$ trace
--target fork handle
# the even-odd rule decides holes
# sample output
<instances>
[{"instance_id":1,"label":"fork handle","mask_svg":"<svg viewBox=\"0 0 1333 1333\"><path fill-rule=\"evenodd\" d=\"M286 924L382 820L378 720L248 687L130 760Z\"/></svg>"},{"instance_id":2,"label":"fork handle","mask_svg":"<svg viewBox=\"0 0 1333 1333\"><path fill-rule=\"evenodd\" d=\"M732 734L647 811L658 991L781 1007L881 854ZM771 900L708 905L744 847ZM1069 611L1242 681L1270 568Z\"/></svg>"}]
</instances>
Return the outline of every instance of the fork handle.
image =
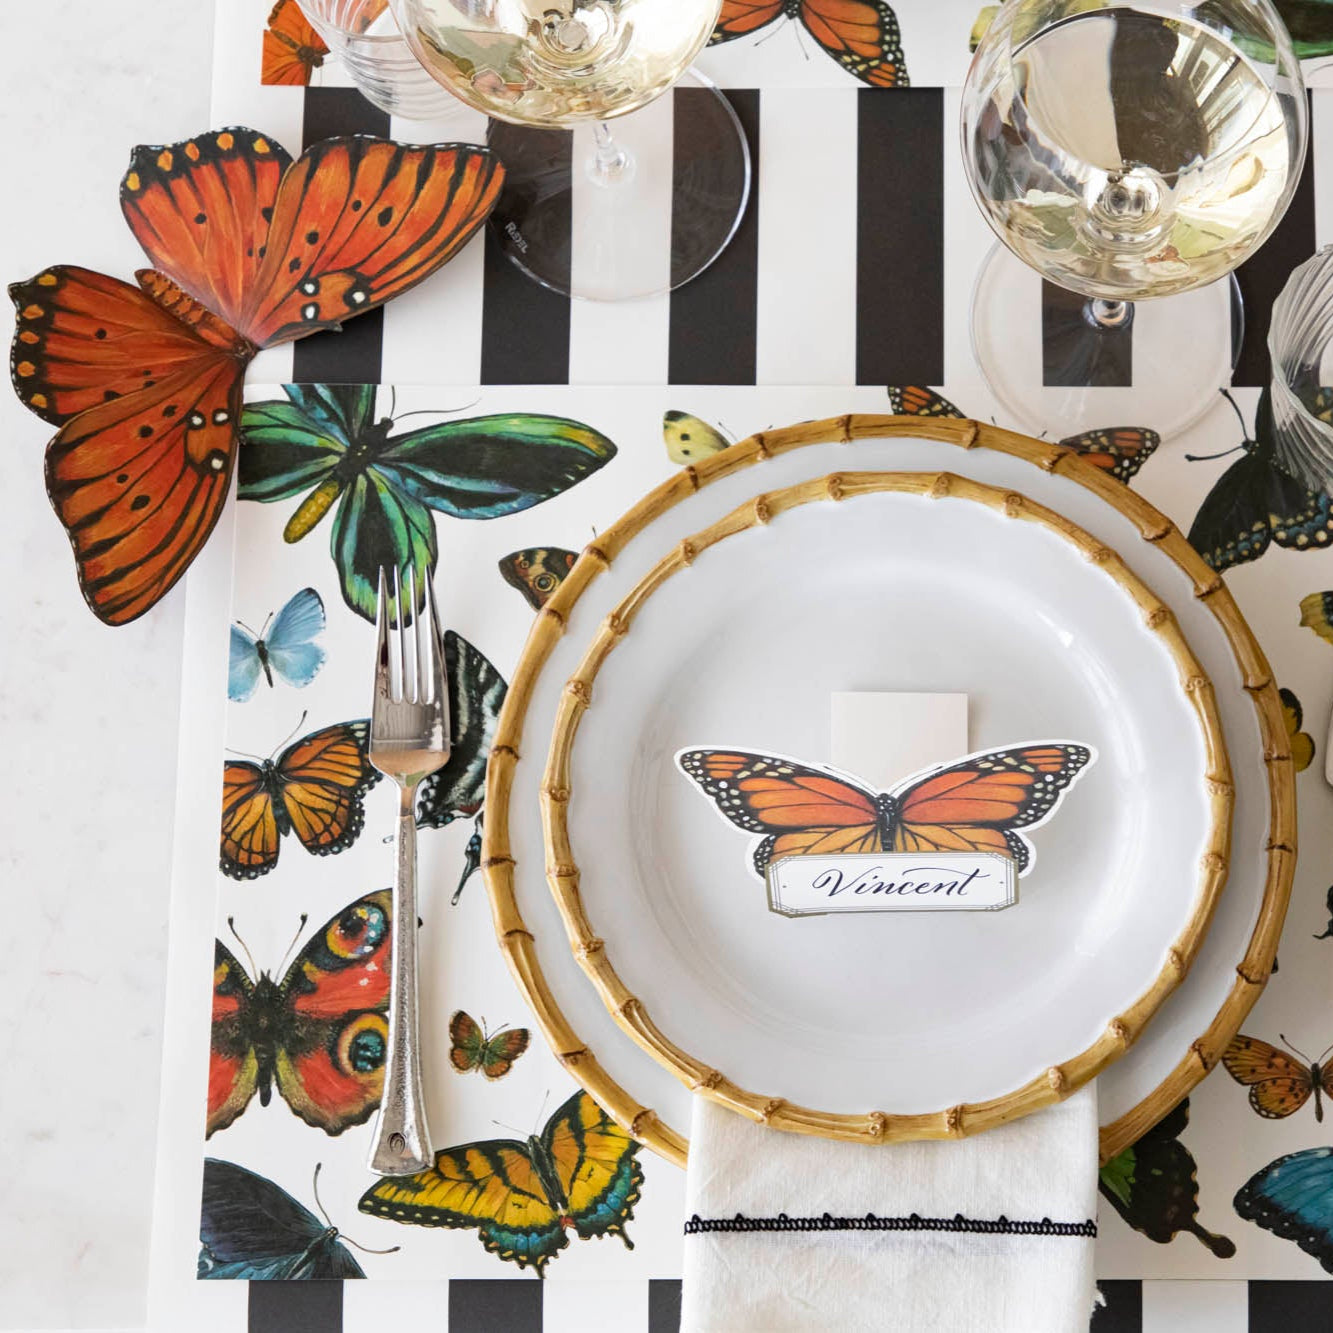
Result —
<instances>
[{"instance_id":1,"label":"fork handle","mask_svg":"<svg viewBox=\"0 0 1333 1333\"><path fill-rule=\"evenodd\" d=\"M395 835L396 867L392 905L391 940L391 989L384 1087L368 1166L371 1172L383 1176L408 1174L427 1169L435 1162L424 1107L418 1021L417 940L415 785L403 787Z\"/></svg>"}]
</instances>

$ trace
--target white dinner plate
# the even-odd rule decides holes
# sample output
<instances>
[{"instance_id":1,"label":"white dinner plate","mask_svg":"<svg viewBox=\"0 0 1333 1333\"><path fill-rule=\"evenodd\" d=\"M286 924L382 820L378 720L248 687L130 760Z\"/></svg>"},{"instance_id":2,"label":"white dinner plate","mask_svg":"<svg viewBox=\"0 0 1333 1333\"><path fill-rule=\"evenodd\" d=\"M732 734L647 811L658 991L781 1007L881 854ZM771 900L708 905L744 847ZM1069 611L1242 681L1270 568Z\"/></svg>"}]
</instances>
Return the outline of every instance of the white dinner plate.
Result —
<instances>
[{"instance_id":1,"label":"white dinner plate","mask_svg":"<svg viewBox=\"0 0 1333 1333\"><path fill-rule=\"evenodd\" d=\"M1022 492L1058 511L1116 550L1174 612L1216 689L1236 786L1230 877L1210 932L1191 974L1128 1054L1099 1080L1104 1152L1115 1152L1167 1111L1216 1060L1229 1023L1233 1031L1263 984L1289 890L1292 856L1269 846L1292 806L1290 772L1281 763L1280 716L1273 736L1274 691L1263 683L1264 663L1227 596L1199 598L1197 581L1162 544L1144 540L1142 528L1094 490L1049 468L1054 449L1036 445L1031 458L992 448L960 450L952 443L923 438L936 427L918 422L912 435L809 444L744 467L737 464L672 505L655 505L652 521L616 549L610 569L592 579L572 608L566 633L552 644L545 664L514 693L511 708L523 705L521 754L496 775L509 798L492 783L488 828L503 833L507 851L490 869L498 929L547 1036L577 1076L657 1149L680 1161L691 1093L621 1032L570 954L560 916L545 883L540 802L544 753L564 687L600 620L624 597L667 547L717 519L754 493L810 479L836 469L943 469ZM707 653L697 651L671 688L687 707L698 707L719 677ZM1099 716L1129 721L1138 706L1139 685L1126 683ZM978 1089L996 1073L983 1040L964 1045L963 1064L975 1066ZM1037 832L1038 852L1059 865L1054 824ZM1039 624L1020 628L1045 647L1061 640ZM798 754L806 743L795 735L773 745ZM987 720L973 741L1001 736ZM854 687L881 688L883 682L867 674ZM725 840L733 834L720 824L708 835ZM714 1010L722 1020L728 1006L714 997ZM653 913L652 929L662 931L660 913ZM669 1022L671 1000L659 1015Z\"/></svg>"},{"instance_id":2,"label":"white dinner plate","mask_svg":"<svg viewBox=\"0 0 1333 1333\"><path fill-rule=\"evenodd\" d=\"M773 1125L885 1139L973 1132L1056 1100L1117 1059L1193 960L1222 883L1229 844L1230 778L1210 689L1173 618L1124 564L1090 538L1013 492L925 473L856 473L760 496L663 557L592 638L551 740L546 864L576 952L618 1022L685 1083L727 1104L748 1105ZM1035 850L1012 907L996 912L830 914L794 919L773 912L751 859L758 838L732 827L677 763L677 755L700 747L828 762L832 695L851 690L965 694L973 722L967 750L1009 751L1064 742L1068 777L1050 818L1023 836Z\"/></svg>"}]
</instances>

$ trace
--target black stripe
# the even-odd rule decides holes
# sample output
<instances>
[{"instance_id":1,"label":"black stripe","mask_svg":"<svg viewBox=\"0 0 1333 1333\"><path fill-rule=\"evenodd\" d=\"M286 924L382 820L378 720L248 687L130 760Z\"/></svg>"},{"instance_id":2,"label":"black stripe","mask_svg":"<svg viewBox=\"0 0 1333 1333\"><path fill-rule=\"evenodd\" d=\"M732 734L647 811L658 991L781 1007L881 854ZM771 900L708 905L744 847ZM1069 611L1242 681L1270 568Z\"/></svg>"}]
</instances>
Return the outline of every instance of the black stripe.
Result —
<instances>
[{"instance_id":1,"label":"black stripe","mask_svg":"<svg viewBox=\"0 0 1333 1333\"><path fill-rule=\"evenodd\" d=\"M958 1213L951 1218L923 1217L915 1213L905 1216L882 1216L871 1213L854 1217L834 1216L826 1212L818 1217L792 1217L783 1212L773 1216L750 1218L739 1212L730 1218L702 1218L695 1214L685 1222L684 1234L721 1233L864 1231L879 1232L934 1232L1096 1238L1096 1221L1060 1222L1045 1218L1038 1220L1012 1220L1002 1215L997 1218L970 1218Z\"/></svg>"},{"instance_id":2,"label":"black stripe","mask_svg":"<svg viewBox=\"0 0 1333 1333\"><path fill-rule=\"evenodd\" d=\"M1239 386L1261 387L1269 381L1269 360L1266 343L1272 307L1293 268L1314 253L1316 248L1314 186L1313 139L1311 134L1303 171L1287 212L1273 233L1256 254L1235 270L1244 304L1244 336L1232 383Z\"/></svg>"},{"instance_id":3,"label":"black stripe","mask_svg":"<svg viewBox=\"0 0 1333 1333\"><path fill-rule=\"evenodd\" d=\"M939 384L944 382L943 262L944 226L944 94L940 88L859 89L857 140L856 382L860 384ZM811 199L811 207L846 207L848 201Z\"/></svg>"},{"instance_id":4,"label":"black stripe","mask_svg":"<svg viewBox=\"0 0 1333 1333\"><path fill-rule=\"evenodd\" d=\"M1042 280L1042 311L1043 384L1047 387L1074 387L1083 385L1109 387L1128 387L1132 385L1132 322L1119 329L1106 329L1090 324L1084 315L1087 297Z\"/></svg>"},{"instance_id":5,"label":"black stripe","mask_svg":"<svg viewBox=\"0 0 1333 1333\"><path fill-rule=\"evenodd\" d=\"M343 1333L343 1282L335 1280L310 1281L253 1281L249 1283L248 1302L248 1333Z\"/></svg>"},{"instance_id":6,"label":"black stripe","mask_svg":"<svg viewBox=\"0 0 1333 1333\"><path fill-rule=\"evenodd\" d=\"M481 380L482 384L567 383L570 337L570 298L537 283L508 259L492 227L517 226L521 216L523 234L535 242L555 238L567 248L563 258L563 278L569 282L573 136L568 131L531 129L493 122L488 139L512 173L510 180L522 174L524 186L505 185L485 236L485 253L481 351Z\"/></svg>"},{"instance_id":7,"label":"black stripe","mask_svg":"<svg viewBox=\"0 0 1333 1333\"><path fill-rule=\"evenodd\" d=\"M340 331L323 331L297 341L293 346L293 381L300 382L378 383L382 372L383 308L377 308L348 321ZM390 132L390 115L371 105L356 89L312 86L304 92L303 145L307 147L325 138L357 133L388 137Z\"/></svg>"},{"instance_id":8,"label":"black stripe","mask_svg":"<svg viewBox=\"0 0 1333 1333\"><path fill-rule=\"evenodd\" d=\"M1142 1282L1138 1280L1108 1280L1097 1282L1097 1288L1105 1304L1097 1304L1094 1308L1090 1326L1090 1333L1142 1333L1143 1322L1142 1311Z\"/></svg>"},{"instance_id":9,"label":"black stripe","mask_svg":"<svg viewBox=\"0 0 1333 1333\"><path fill-rule=\"evenodd\" d=\"M651 1279L649 1283L648 1318L648 1333L678 1333L681 1317L681 1281L669 1279Z\"/></svg>"},{"instance_id":10,"label":"black stripe","mask_svg":"<svg viewBox=\"0 0 1333 1333\"><path fill-rule=\"evenodd\" d=\"M448 1284L448 1333L542 1333L542 1282L513 1279L482 1280L451 1279Z\"/></svg>"},{"instance_id":11,"label":"black stripe","mask_svg":"<svg viewBox=\"0 0 1333 1333\"><path fill-rule=\"evenodd\" d=\"M754 384L756 377L759 200L757 187L760 137L760 95L757 89L721 90L738 117L750 148L751 186L746 211L733 237L715 261L702 274L670 293L668 382L678 384ZM673 198L680 195L690 160L679 151L692 140L692 125L714 118L709 106L715 93L705 88L677 88L673 94L673 143L676 150L673 171ZM673 232L690 224L687 212L673 208Z\"/></svg>"},{"instance_id":12,"label":"black stripe","mask_svg":"<svg viewBox=\"0 0 1333 1333\"><path fill-rule=\"evenodd\" d=\"M1251 1281L1248 1285L1248 1333L1333 1333L1333 1285L1326 1281Z\"/></svg>"}]
</instances>

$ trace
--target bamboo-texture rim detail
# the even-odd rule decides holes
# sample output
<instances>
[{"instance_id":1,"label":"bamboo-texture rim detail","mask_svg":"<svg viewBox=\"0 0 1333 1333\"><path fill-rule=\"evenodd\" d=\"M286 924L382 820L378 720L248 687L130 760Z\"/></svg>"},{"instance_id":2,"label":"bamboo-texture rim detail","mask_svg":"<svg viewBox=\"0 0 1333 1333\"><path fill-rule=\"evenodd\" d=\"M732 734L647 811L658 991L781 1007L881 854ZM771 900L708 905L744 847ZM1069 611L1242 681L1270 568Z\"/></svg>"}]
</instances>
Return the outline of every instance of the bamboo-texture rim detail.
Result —
<instances>
[{"instance_id":1,"label":"bamboo-texture rim detail","mask_svg":"<svg viewBox=\"0 0 1333 1333\"><path fill-rule=\"evenodd\" d=\"M944 472L852 472L832 474L756 496L671 548L601 622L558 703L540 797L548 885L555 896L575 958L621 1029L692 1091L773 1129L876 1144L962 1136L981 1132L1064 1099L1121 1056L1183 977L1201 945L1228 870L1234 790L1223 733L1210 682L1167 606L1104 544L1053 511L1016 492ZM785 513L811 503L849 503L859 497L886 493L981 505L1009 520L1032 523L1054 533L1121 589L1135 605L1146 631L1162 644L1175 668L1182 697L1194 714L1202 743L1206 832L1198 863L1198 879L1188 918L1165 952L1158 975L1128 1008L1110 1018L1090 1047L1047 1067L1019 1087L982 1102L951 1105L934 1112L908 1115L877 1110L856 1114L803 1107L783 1097L748 1090L668 1037L620 976L585 909L580 890L580 873L567 816L574 795L573 752L581 722L591 705L599 672L656 591L713 546L779 519Z\"/></svg>"},{"instance_id":2,"label":"bamboo-texture rim detail","mask_svg":"<svg viewBox=\"0 0 1333 1333\"><path fill-rule=\"evenodd\" d=\"M1295 778L1279 695L1268 662L1220 574L1210 569L1173 523L1145 499L1065 447L968 419L852 414L761 432L678 472L649 492L585 548L569 575L535 619L498 720L487 772L483 867L496 935L509 967L552 1051L582 1086L636 1139L681 1167L685 1163L688 1141L652 1108L640 1104L612 1078L566 1019L542 972L534 938L518 907L509 830L509 804L527 712L537 681L565 628L571 607L632 540L660 516L710 484L772 458L808 446L896 436L1000 452L1081 485L1128 519L1144 539L1159 547L1190 579L1196 596L1217 621L1231 646L1244 689L1255 709L1269 791L1267 863L1260 911L1228 995L1205 1029L1153 1092L1099 1133L1102 1161L1115 1156L1172 1110L1218 1062L1268 981L1288 903L1296 856Z\"/></svg>"}]
</instances>

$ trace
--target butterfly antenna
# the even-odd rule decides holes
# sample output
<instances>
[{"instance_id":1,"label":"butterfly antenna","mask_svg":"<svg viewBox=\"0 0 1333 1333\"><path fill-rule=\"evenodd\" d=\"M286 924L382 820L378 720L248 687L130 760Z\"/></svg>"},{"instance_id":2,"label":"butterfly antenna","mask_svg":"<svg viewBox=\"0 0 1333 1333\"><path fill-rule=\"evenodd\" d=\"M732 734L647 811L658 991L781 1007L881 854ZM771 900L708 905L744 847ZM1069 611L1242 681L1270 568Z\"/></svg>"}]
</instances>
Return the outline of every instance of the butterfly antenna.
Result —
<instances>
[{"instance_id":1,"label":"butterfly antenna","mask_svg":"<svg viewBox=\"0 0 1333 1333\"><path fill-rule=\"evenodd\" d=\"M1243 448L1243 445L1237 445L1217 453L1206 455L1196 455L1188 453L1184 454L1184 458L1188 461L1210 461L1225 457L1238 451Z\"/></svg>"},{"instance_id":2,"label":"butterfly antenna","mask_svg":"<svg viewBox=\"0 0 1333 1333\"><path fill-rule=\"evenodd\" d=\"M243 622L238 620L234 622L251 635L252 638L258 639L262 637L262 632L257 634L256 632ZM265 629L269 622L265 621Z\"/></svg>"},{"instance_id":3,"label":"butterfly antenna","mask_svg":"<svg viewBox=\"0 0 1333 1333\"><path fill-rule=\"evenodd\" d=\"M260 974L252 955L245 942L235 928L233 916L228 916L227 921L228 927L234 938L244 954L249 964L252 976L258 978Z\"/></svg>"},{"instance_id":4,"label":"butterfly antenna","mask_svg":"<svg viewBox=\"0 0 1333 1333\"><path fill-rule=\"evenodd\" d=\"M437 416L450 415L462 412L476 406L482 400L479 396L457 407L434 409L422 409L410 411L393 417L395 424L410 417L424 415Z\"/></svg>"},{"instance_id":5,"label":"butterfly antenna","mask_svg":"<svg viewBox=\"0 0 1333 1333\"><path fill-rule=\"evenodd\" d=\"M542 1124L545 1118L545 1108L550 1098L550 1090L549 1086L545 1093L536 1118L536 1124L534 1127L534 1134L536 1131L536 1126Z\"/></svg>"},{"instance_id":6,"label":"butterfly antenna","mask_svg":"<svg viewBox=\"0 0 1333 1333\"><path fill-rule=\"evenodd\" d=\"M274 613L270 612L264 622L260 632L256 637L262 639L267 631L274 618Z\"/></svg>"},{"instance_id":7,"label":"butterfly antenna","mask_svg":"<svg viewBox=\"0 0 1333 1333\"><path fill-rule=\"evenodd\" d=\"M278 974L284 974L285 966L297 941L300 937L308 921L308 914L302 912L295 932L283 956L278 968Z\"/></svg>"},{"instance_id":8,"label":"butterfly antenna","mask_svg":"<svg viewBox=\"0 0 1333 1333\"><path fill-rule=\"evenodd\" d=\"M230 747L224 747L224 753L237 756L260 763L264 762L263 757L248 752L244 752Z\"/></svg>"},{"instance_id":9,"label":"butterfly antenna","mask_svg":"<svg viewBox=\"0 0 1333 1333\"><path fill-rule=\"evenodd\" d=\"M387 1249L372 1249L361 1244L342 1234L335 1225L324 1207L320 1198L318 1188L318 1180L323 1163L316 1163L314 1170L312 1188L317 1208L329 1228L337 1234L340 1240L366 1253L379 1255L388 1254L398 1251L401 1247L396 1245Z\"/></svg>"},{"instance_id":10,"label":"butterfly antenna","mask_svg":"<svg viewBox=\"0 0 1333 1333\"><path fill-rule=\"evenodd\" d=\"M1317 1063L1310 1058L1310 1057L1290 1043L1283 1033L1279 1033L1279 1037L1283 1044L1287 1046L1291 1051L1309 1064Z\"/></svg>"},{"instance_id":11,"label":"butterfly antenna","mask_svg":"<svg viewBox=\"0 0 1333 1333\"><path fill-rule=\"evenodd\" d=\"M397 420L396 405L396 384L391 386L391 392L390 409L388 414L391 420Z\"/></svg>"},{"instance_id":12,"label":"butterfly antenna","mask_svg":"<svg viewBox=\"0 0 1333 1333\"><path fill-rule=\"evenodd\" d=\"M1326 1058L1333 1050L1333 1045L1331 1045L1325 1049L1316 1060L1312 1062L1322 1065Z\"/></svg>"},{"instance_id":13,"label":"butterfly antenna","mask_svg":"<svg viewBox=\"0 0 1333 1333\"><path fill-rule=\"evenodd\" d=\"M1246 426L1244 417L1239 407L1231 393L1228 389L1222 388L1220 391L1222 395L1232 407L1241 426L1242 434L1249 439L1249 432Z\"/></svg>"},{"instance_id":14,"label":"butterfly antenna","mask_svg":"<svg viewBox=\"0 0 1333 1333\"><path fill-rule=\"evenodd\" d=\"M268 757L270 761L275 754L293 739L303 726L308 715L308 710L303 710L301 716L296 725L283 740L278 743Z\"/></svg>"},{"instance_id":15,"label":"butterfly antenna","mask_svg":"<svg viewBox=\"0 0 1333 1333\"><path fill-rule=\"evenodd\" d=\"M501 1122L492 1118L492 1123L501 1128L521 1137L523 1137L523 1131L505 1122Z\"/></svg>"}]
</instances>

